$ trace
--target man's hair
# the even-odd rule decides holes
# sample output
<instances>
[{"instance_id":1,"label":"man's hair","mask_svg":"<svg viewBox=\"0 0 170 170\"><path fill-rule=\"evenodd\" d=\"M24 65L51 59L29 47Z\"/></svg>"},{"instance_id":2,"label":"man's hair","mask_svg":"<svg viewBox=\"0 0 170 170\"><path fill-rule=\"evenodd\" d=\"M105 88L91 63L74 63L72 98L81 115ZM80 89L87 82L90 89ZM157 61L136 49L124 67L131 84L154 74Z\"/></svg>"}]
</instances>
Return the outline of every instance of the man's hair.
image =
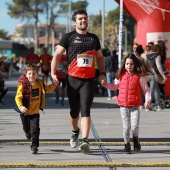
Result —
<instances>
[{"instance_id":1,"label":"man's hair","mask_svg":"<svg viewBox=\"0 0 170 170\"><path fill-rule=\"evenodd\" d=\"M87 12L84 10L78 10L74 12L72 16L72 21L76 21L76 15L81 14L86 14L84 15L88 16Z\"/></svg>"},{"instance_id":2,"label":"man's hair","mask_svg":"<svg viewBox=\"0 0 170 170\"><path fill-rule=\"evenodd\" d=\"M26 73L30 70L35 70L38 74L38 68L37 64L27 64L25 69L25 73Z\"/></svg>"}]
</instances>

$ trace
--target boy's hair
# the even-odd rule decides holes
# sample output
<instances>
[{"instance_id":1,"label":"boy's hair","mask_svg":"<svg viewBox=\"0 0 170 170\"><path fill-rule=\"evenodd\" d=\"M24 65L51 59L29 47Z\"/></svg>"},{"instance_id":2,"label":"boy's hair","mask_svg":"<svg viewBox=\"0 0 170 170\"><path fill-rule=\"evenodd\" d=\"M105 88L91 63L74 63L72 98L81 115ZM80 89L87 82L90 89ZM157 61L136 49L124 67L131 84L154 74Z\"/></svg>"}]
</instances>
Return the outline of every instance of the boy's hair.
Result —
<instances>
[{"instance_id":1,"label":"boy's hair","mask_svg":"<svg viewBox=\"0 0 170 170\"><path fill-rule=\"evenodd\" d=\"M125 65L127 59L129 59L133 60L134 66L134 74L138 75L139 76L146 76L150 74L151 72L150 68L148 66L145 62L141 61L136 57L134 53L130 53L126 55L122 64L121 69L120 67L116 74L116 78L119 79L121 74L125 73L126 72Z\"/></svg>"},{"instance_id":2,"label":"boy's hair","mask_svg":"<svg viewBox=\"0 0 170 170\"><path fill-rule=\"evenodd\" d=\"M88 16L87 12L84 10L78 10L74 12L72 16L72 21L76 21L76 15L81 14L86 14L84 15Z\"/></svg>"},{"instance_id":3,"label":"boy's hair","mask_svg":"<svg viewBox=\"0 0 170 170\"><path fill-rule=\"evenodd\" d=\"M37 64L27 64L25 69L25 73L26 73L30 70L35 70L38 74L38 68Z\"/></svg>"}]
</instances>

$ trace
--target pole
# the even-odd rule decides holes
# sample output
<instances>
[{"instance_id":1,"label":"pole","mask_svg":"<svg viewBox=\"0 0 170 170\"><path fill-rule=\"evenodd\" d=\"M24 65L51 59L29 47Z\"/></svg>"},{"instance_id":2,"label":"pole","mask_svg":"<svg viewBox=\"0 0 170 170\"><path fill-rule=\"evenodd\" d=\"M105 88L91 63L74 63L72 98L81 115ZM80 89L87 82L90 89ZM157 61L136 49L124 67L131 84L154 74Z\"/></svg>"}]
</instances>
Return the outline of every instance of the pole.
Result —
<instances>
[{"instance_id":1,"label":"pole","mask_svg":"<svg viewBox=\"0 0 170 170\"><path fill-rule=\"evenodd\" d=\"M102 48L104 48L104 43L105 35L104 37L105 27L104 28L105 20L105 0L103 0L103 6L102 19Z\"/></svg>"},{"instance_id":2,"label":"pole","mask_svg":"<svg viewBox=\"0 0 170 170\"><path fill-rule=\"evenodd\" d=\"M54 50L55 50L54 48L55 44L54 46L55 42L54 38L55 40L54 34L54 30L53 28L51 34L52 32L52 57L54 54Z\"/></svg>"},{"instance_id":3,"label":"pole","mask_svg":"<svg viewBox=\"0 0 170 170\"><path fill-rule=\"evenodd\" d=\"M71 0L70 0L69 7L69 32L71 32Z\"/></svg>"},{"instance_id":4,"label":"pole","mask_svg":"<svg viewBox=\"0 0 170 170\"><path fill-rule=\"evenodd\" d=\"M120 12L119 27L119 51L118 55L119 61L119 69L121 65L121 61L122 49L122 32L123 18L123 0L120 0Z\"/></svg>"},{"instance_id":5,"label":"pole","mask_svg":"<svg viewBox=\"0 0 170 170\"><path fill-rule=\"evenodd\" d=\"M125 26L125 52L127 52L127 28Z\"/></svg>"}]
</instances>

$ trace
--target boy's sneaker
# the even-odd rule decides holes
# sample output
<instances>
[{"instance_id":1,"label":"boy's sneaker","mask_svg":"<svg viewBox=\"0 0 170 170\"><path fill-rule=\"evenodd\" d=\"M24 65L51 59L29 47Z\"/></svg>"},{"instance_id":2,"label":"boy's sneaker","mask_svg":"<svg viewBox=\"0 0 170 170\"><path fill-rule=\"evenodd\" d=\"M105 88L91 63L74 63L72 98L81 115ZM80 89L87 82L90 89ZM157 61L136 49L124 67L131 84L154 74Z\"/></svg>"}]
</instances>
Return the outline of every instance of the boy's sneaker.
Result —
<instances>
[{"instance_id":1,"label":"boy's sneaker","mask_svg":"<svg viewBox=\"0 0 170 170\"><path fill-rule=\"evenodd\" d=\"M79 130L78 128L78 133L72 132L72 135L70 141L70 146L74 148L78 147L79 143Z\"/></svg>"},{"instance_id":2,"label":"boy's sneaker","mask_svg":"<svg viewBox=\"0 0 170 170\"><path fill-rule=\"evenodd\" d=\"M80 151L84 153L88 153L89 151L90 146L88 140L86 139L87 140L83 140L79 148L79 152Z\"/></svg>"},{"instance_id":3,"label":"boy's sneaker","mask_svg":"<svg viewBox=\"0 0 170 170\"><path fill-rule=\"evenodd\" d=\"M28 140L32 139L31 138L31 133L29 132L25 132L25 135Z\"/></svg>"},{"instance_id":4,"label":"boy's sneaker","mask_svg":"<svg viewBox=\"0 0 170 170\"><path fill-rule=\"evenodd\" d=\"M55 102L57 105L59 102L59 97L56 97Z\"/></svg>"},{"instance_id":5,"label":"boy's sneaker","mask_svg":"<svg viewBox=\"0 0 170 170\"><path fill-rule=\"evenodd\" d=\"M63 107L65 104L64 100L61 100L60 103Z\"/></svg>"},{"instance_id":6,"label":"boy's sneaker","mask_svg":"<svg viewBox=\"0 0 170 170\"><path fill-rule=\"evenodd\" d=\"M31 153L33 154L37 154L38 153L38 149L37 146L32 146L31 149Z\"/></svg>"}]
</instances>

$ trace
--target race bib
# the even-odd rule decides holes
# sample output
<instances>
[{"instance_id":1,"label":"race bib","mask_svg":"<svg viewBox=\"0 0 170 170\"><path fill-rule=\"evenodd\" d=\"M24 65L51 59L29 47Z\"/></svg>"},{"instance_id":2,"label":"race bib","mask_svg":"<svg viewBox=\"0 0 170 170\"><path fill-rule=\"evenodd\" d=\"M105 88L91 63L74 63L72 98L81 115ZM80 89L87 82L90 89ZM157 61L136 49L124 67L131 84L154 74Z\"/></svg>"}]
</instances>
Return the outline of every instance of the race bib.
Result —
<instances>
[{"instance_id":1,"label":"race bib","mask_svg":"<svg viewBox=\"0 0 170 170\"><path fill-rule=\"evenodd\" d=\"M44 64L43 67L45 69L47 69L48 68L48 64Z\"/></svg>"},{"instance_id":2,"label":"race bib","mask_svg":"<svg viewBox=\"0 0 170 170\"><path fill-rule=\"evenodd\" d=\"M63 64L59 64L57 68L57 70L63 70Z\"/></svg>"},{"instance_id":3,"label":"race bib","mask_svg":"<svg viewBox=\"0 0 170 170\"><path fill-rule=\"evenodd\" d=\"M92 67L93 58L92 55L86 54L78 54L77 57L77 67Z\"/></svg>"}]
</instances>

